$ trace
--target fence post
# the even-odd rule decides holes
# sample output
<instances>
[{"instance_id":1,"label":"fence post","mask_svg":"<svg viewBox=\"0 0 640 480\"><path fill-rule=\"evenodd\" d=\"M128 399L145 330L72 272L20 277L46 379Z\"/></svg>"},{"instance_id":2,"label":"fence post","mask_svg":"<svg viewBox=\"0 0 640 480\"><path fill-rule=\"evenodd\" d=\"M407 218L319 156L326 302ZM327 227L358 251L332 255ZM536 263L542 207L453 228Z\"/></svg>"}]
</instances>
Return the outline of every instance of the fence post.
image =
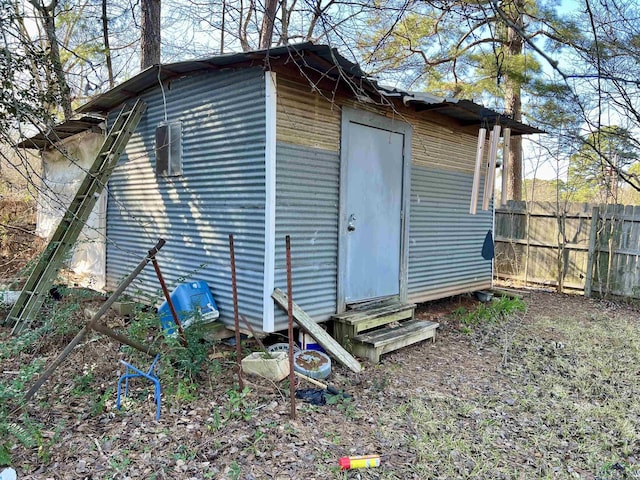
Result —
<instances>
[{"instance_id":1,"label":"fence post","mask_svg":"<svg viewBox=\"0 0 640 480\"><path fill-rule=\"evenodd\" d=\"M596 248L596 243L599 218L599 209L597 206L592 208L591 226L589 240L589 245L587 261L587 268L584 291L585 297L592 297L592 289L593 271L595 262Z\"/></svg>"}]
</instances>

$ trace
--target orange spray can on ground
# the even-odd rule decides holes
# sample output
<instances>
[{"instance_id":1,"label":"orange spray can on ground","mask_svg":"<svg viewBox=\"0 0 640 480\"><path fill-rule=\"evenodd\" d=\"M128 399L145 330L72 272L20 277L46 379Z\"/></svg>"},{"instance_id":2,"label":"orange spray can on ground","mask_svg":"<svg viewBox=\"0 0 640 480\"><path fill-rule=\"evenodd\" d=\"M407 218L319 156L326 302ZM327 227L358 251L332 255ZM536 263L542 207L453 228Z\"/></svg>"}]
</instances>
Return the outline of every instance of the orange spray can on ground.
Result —
<instances>
[{"instance_id":1,"label":"orange spray can on ground","mask_svg":"<svg viewBox=\"0 0 640 480\"><path fill-rule=\"evenodd\" d=\"M361 468L377 467L380 466L380 455L367 455L365 456L361 456L341 457L339 460L339 465L342 471L343 470Z\"/></svg>"}]
</instances>

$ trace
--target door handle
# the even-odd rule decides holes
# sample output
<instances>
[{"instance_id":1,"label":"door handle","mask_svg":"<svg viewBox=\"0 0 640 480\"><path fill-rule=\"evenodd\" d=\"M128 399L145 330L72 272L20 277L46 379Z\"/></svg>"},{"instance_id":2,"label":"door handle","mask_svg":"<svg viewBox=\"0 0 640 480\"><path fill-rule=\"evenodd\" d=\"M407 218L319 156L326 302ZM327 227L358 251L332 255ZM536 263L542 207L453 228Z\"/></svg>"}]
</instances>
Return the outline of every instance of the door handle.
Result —
<instances>
[{"instance_id":1,"label":"door handle","mask_svg":"<svg viewBox=\"0 0 640 480\"><path fill-rule=\"evenodd\" d=\"M353 214L352 213L349 217L347 228L348 232L352 232L355 231L356 227L355 225L356 219L355 215Z\"/></svg>"}]
</instances>

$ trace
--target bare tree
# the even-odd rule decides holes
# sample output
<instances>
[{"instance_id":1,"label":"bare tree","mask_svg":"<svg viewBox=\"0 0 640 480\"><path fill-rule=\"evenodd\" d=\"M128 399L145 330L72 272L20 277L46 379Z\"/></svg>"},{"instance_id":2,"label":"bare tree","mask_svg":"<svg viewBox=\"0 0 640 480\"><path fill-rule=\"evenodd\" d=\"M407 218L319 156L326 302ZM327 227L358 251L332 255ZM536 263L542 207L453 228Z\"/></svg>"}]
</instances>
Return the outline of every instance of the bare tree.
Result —
<instances>
[{"instance_id":1,"label":"bare tree","mask_svg":"<svg viewBox=\"0 0 640 480\"><path fill-rule=\"evenodd\" d=\"M109 88L113 88L115 86L115 82L113 72L113 67L110 47L109 34L108 22L107 7L107 0L102 0L102 28L104 47L105 56L107 72L109 84Z\"/></svg>"},{"instance_id":2,"label":"bare tree","mask_svg":"<svg viewBox=\"0 0 640 480\"><path fill-rule=\"evenodd\" d=\"M507 26L505 55L508 57L507 64L513 64L522 55L524 39L518 30L524 31L524 0L515 0L507 5L509 18L511 21ZM522 136L515 136L511 138L507 161L508 168L507 191L505 194L507 199L522 200L523 169ZM504 98L505 112L517 121L522 121L522 80L517 74L505 75L505 83Z\"/></svg>"},{"instance_id":3,"label":"bare tree","mask_svg":"<svg viewBox=\"0 0 640 480\"><path fill-rule=\"evenodd\" d=\"M44 1L34 0L29 0L34 9L41 17L45 30L48 47L51 66L54 73L56 83L59 94L58 98L61 104L65 118L70 118L72 114L70 87L67 82L60 55L59 44L56 31L55 18L55 11L58 4L58 0L53 0L47 6Z\"/></svg>"},{"instance_id":4,"label":"bare tree","mask_svg":"<svg viewBox=\"0 0 640 480\"><path fill-rule=\"evenodd\" d=\"M273 41L273 36L274 26L278 4L278 0L265 0L265 10L263 15L260 33L259 48L264 49L269 48Z\"/></svg>"}]
</instances>

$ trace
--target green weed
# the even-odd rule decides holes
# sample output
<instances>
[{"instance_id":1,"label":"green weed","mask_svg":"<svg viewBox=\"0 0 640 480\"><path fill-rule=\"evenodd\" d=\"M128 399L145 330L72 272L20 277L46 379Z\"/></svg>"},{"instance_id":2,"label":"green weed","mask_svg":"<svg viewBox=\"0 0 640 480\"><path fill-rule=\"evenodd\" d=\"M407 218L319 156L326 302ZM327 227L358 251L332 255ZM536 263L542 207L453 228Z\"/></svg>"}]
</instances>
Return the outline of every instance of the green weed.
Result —
<instances>
[{"instance_id":1,"label":"green weed","mask_svg":"<svg viewBox=\"0 0 640 480\"><path fill-rule=\"evenodd\" d=\"M240 478L241 470L239 464L235 461L230 465L229 470L229 478L232 480L237 480Z\"/></svg>"},{"instance_id":2,"label":"green weed","mask_svg":"<svg viewBox=\"0 0 640 480\"><path fill-rule=\"evenodd\" d=\"M226 419L239 419L247 421L252 418L255 410L255 404L248 399L248 396L251 392L251 388L245 387L241 392L234 389L230 389L226 392L228 397L226 412Z\"/></svg>"},{"instance_id":3,"label":"green weed","mask_svg":"<svg viewBox=\"0 0 640 480\"><path fill-rule=\"evenodd\" d=\"M354 420L360 417L353 403L352 398L343 396L342 394L326 394L325 398L328 405L335 405L349 420Z\"/></svg>"},{"instance_id":4,"label":"green weed","mask_svg":"<svg viewBox=\"0 0 640 480\"><path fill-rule=\"evenodd\" d=\"M515 313L525 311L526 306L522 300L517 298L499 297L498 299L485 303L479 303L476 309L472 310L468 310L464 307L460 307L453 311L454 316L466 327L471 328L477 325L498 323Z\"/></svg>"},{"instance_id":5,"label":"green weed","mask_svg":"<svg viewBox=\"0 0 640 480\"><path fill-rule=\"evenodd\" d=\"M187 404L193 402L197 397L197 384L193 382L190 378L186 377L178 380L174 395L175 401L179 403L185 403Z\"/></svg>"},{"instance_id":6,"label":"green weed","mask_svg":"<svg viewBox=\"0 0 640 480\"><path fill-rule=\"evenodd\" d=\"M91 370L78 376L73 379L74 384L74 388L72 390L72 394L77 397L86 395L92 392L95 379L94 373Z\"/></svg>"}]
</instances>

